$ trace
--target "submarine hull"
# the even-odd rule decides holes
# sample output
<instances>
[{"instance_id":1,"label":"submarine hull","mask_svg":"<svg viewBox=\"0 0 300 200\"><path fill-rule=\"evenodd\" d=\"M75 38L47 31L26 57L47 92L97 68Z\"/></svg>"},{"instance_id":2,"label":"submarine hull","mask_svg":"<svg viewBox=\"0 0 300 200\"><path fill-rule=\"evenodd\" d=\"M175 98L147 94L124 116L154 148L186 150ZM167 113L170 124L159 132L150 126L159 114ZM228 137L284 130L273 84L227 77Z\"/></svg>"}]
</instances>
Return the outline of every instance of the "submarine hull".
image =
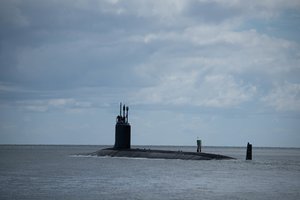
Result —
<instances>
[{"instance_id":1,"label":"submarine hull","mask_svg":"<svg viewBox=\"0 0 300 200\"><path fill-rule=\"evenodd\" d=\"M93 153L92 153L88 155L96 156L100 156L119 157L140 158L161 159L172 159L191 160L219 160L230 159L234 159L234 158L222 155L217 154L201 153L192 152L172 151L163 150L137 149L125 149L105 148L107 149L102 149Z\"/></svg>"}]
</instances>

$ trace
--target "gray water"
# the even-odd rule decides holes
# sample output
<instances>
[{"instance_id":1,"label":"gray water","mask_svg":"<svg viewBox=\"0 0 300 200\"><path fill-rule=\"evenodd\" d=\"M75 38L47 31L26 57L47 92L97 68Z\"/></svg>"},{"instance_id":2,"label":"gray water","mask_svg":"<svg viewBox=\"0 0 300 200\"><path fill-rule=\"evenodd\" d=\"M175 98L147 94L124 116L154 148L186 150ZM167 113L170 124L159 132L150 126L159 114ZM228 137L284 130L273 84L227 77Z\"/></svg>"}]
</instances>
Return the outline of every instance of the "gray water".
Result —
<instances>
[{"instance_id":1,"label":"gray water","mask_svg":"<svg viewBox=\"0 0 300 200\"><path fill-rule=\"evenodd\" d=\"M211 147L204 147L203 151L210 153L219 153L237 158L237 160L185 161L181 160L145 159L76 156L74 154L92 152L100 149L104 146L34 146L0 145L0 199L300 199L300 149L268 148L253 148L253 161L245 161L245 148ZM151 147L151 148L190 151L195 151L195 147L159 147Z\"/></svg>"}]
</instances>

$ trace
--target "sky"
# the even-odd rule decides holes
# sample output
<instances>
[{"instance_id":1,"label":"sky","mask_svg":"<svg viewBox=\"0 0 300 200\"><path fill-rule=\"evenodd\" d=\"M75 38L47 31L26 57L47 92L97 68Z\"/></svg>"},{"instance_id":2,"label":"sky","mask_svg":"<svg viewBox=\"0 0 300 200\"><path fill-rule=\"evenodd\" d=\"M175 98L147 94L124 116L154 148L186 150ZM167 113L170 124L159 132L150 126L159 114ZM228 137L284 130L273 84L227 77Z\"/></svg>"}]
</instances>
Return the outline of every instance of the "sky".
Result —
<instances>
[{"instance_id":1,"label":"sky","mask_svg":"<svg viewBox=\"0 0 300 200\"><path fill-rule=\"evenodd\" d=\"M270 147L300 147L300 0L255 0L251 1L233 0L166 0L162 1L146 0L20 0L0 0L0 144L80 144L113 145L115 124L120 101L129 106L129 121L131 125L132 145L196 145L197 138L201 139L204 146L245 146L249 141L253 146Z\"/></svg>"}]
</instances>

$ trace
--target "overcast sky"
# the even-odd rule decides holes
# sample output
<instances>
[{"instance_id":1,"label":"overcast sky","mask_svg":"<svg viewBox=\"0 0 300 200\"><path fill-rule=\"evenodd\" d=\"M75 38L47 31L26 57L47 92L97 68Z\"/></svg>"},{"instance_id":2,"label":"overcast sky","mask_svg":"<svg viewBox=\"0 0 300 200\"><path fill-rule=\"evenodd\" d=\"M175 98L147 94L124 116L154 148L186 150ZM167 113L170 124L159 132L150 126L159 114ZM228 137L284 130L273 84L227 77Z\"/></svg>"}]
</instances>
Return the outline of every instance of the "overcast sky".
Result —
<instances>
[{"instance_id":1,"label":"overcast sky","mask_svg":"<svg viewBox=\"0 0 300 200\"><path fill-rule=\"evenodd\" d=\"M214 0L148 0L96 0L92 1L86 0L32 0L0 0L0 144L113 144L115 119L119 112L119 101L125 102L129 107L129 118L132 128L132 145L196 145L197 136L202 140L204 145L223 146L245 146L249 142L256 146L300 147L300 0L256 0L248 1L230 0L224 1Z\"/></svg>"}]
</instances>

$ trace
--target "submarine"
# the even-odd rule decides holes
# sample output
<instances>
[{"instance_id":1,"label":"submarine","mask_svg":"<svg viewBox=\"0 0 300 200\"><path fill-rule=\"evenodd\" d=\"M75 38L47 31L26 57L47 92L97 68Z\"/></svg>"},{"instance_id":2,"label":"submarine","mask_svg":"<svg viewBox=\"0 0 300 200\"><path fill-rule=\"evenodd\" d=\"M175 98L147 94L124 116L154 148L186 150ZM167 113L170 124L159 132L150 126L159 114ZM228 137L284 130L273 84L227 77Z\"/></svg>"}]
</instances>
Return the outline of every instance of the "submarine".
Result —
<instances>
[{"instance_id":1,"label":"submarine","mask_svg":"<svg viewBox=\"0 0 300 200\"><path fill-rule=\"evenodd\" d=\"M128 115L129 107L124 104L123 107L121 102L120 105L120 114L116 117L115 134L115 143L113 147L109 148L101 149L95 152L87 154L91 156L112 157L117 157L138 158L161 159L170 159L193 160L214 160L235 159L228 156L216 154L206 153L201 152L201 147L199 144L201 145L201 141L197 140L198 145L197 152L172 151L168 150L143 149L135 148L131 148L131 126L128 120Z\"/></svg>"}]
</instances>

